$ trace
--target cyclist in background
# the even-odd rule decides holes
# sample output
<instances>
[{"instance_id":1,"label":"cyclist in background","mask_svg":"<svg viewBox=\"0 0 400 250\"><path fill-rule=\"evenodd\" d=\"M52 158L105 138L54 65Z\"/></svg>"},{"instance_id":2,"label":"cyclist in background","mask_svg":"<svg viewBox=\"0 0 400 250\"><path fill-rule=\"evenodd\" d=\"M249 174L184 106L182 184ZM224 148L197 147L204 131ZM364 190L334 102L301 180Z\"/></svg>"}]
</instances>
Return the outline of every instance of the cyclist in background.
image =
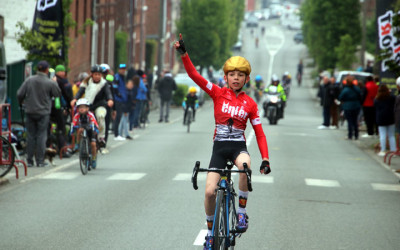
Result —
<instances>
[{"instance_id":1,"label":"cyclist in background","mask_svg":"<svg viewBox=\"0 0 400 250\"><path fill-rule=\"evenodd\" d=\"M287 99L284 88L282 86L280 83L278 76L275 74L273 74L271 78L271 84L266 88L265 88L264 92L270 92L270 88L274 87L274 86L276 87L276 91L280 94L280 97L282 101L282 104L279 117L282 118L284 117L284 109L286 105L286 99ZM265 117L267 113L265 109L266 109L266 106L264 106L264 110L265 110L264 115Z\"/></svg>"},{"instance_id":2,"label":"cyclist in background","mask_svg":"<svg viewBox=\"0 0 400 250\"><path fill-rule=\"evenodd\" d=\"M78 111L74 116L72 122L71 130L71 134L77 131L77 146L79 142L83 131L83 130L87 128L87 132L87 134L91 143L92 159L92 167L96 169L96 141L97 135L99 131L98 128L98 124L95 117L93 113L89 111L90 104L87 99L81 98L76 102L77 110ZM93 129L88 129L88 126Z\"/></svg>"},{"instance_id":3,"label":"cyclist in background","mask_svg":"<svg viewBox=\"0 0 400 250\"><path fill-rule=\"evenodd\" d=\"M71 102L71 106L73 107L78 99L85 95L86 100L90 103L90 110L94 112L99 123L99 141L100 147L104 147L106 145L105 140L105 119L107 112L106 106L111 108L114 104L113 100L113 96L109 85L105 79L103 79L102 75L103 69L98 65L94 65L91 69L91 73L90 77L84 80L81 84L78 92L74 98Z\"/></svg>"},{"instance_id":4,"label":"cyclist in background","mask_svg":"<svg viewBox=\"0 0 400 250\"><path fill-rule=\"evenodd\" d=\"M199 103L198 98L196 94L197 90L195 87L190 87L189 90L189 92L182 103L182 106L185 112L184 111L184 115L183 124L186 125L186 119L187 113L189 108L191 108L193 112L193 117L192 121L195 121L195 110L199 107Z\"/></svg>"},{"instance_id":5,"label":"cyclist in background","mask_svg":"<svg viewBox=\"0 0 400 250\"><path fill-rule=\"evenodd\" d=\"M228 158L241 170L244 170L243 163L247 163L250 168L250 156L247 150L244 133L249 118L254 129L262 160L260 171L263 175L271 172L270 168L267 143L265 135L263 131L257 105L252 98L251 98L242 91L244 84L250 80L251 67L248 61L244 58L239 56L235 56L228 59L223 66L224 74L224 78L227 83L227 88L221 88L217 85L210 82L201 76L192 63L186 51L184 43L180 33L180 40L175 42L174 47L180 54L185 68L190 78L198 85L213 99L215 124L213 152L211 158L209 168L224 168ZM208 231L204 249L213 249L213 244L212 229L215 207L215 191L220 178L220 174L211 172L207 174L205 196L205 208ZM248 227L248 217L246 213L246 205L248 196L247 179L246 174L240 174L239 179L239 206L237 212L238 223L236 230L239 232L245 232Z\"/></svg>"},{"instance_id":6,"label":"cyclist in background","mask_svg":"<svg viewBox=\"0 0 400 250\"><path fill-rule=\"evenodd\" d=\"M264 86L263 80L261 76L260 75L256 75L254 85L254 95L257 103L259 102L261 97Z\"/></svg>"},{"instance_id":7,"label":"cyclist in background","mask_svg":"<svg viewBox=\"0 0 400 250\"><path fill-rule=\"evenodd\" d=\"M282 85L285 91L286 97L288 98L289 96L291 84L291 76L287 70L282 77Z\"/></svg>"}]
</instances>

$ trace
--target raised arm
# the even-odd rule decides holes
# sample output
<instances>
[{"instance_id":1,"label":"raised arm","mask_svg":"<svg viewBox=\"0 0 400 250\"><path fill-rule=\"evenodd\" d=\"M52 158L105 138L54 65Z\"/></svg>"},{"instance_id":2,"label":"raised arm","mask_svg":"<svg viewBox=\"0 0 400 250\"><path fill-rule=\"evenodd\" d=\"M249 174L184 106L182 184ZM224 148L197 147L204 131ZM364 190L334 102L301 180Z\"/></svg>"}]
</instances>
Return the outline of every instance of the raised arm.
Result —
<instances>
[{"instance_id":1,"label":"raised arm","mask_svg":"<svg viewBox=\"0 0 400 250\"><path fill-rule=\"evenodd\" d=\"M175 42L174 46L177 51L181 54L181 58L183 62L186 71L190 78L201 88L208 94L213 97L214 90L221 89L216 85L210 82L200 75L192 63L189 57L184 44L181 33L180 35L180 40Z\"/></svg>"}]
</instances>

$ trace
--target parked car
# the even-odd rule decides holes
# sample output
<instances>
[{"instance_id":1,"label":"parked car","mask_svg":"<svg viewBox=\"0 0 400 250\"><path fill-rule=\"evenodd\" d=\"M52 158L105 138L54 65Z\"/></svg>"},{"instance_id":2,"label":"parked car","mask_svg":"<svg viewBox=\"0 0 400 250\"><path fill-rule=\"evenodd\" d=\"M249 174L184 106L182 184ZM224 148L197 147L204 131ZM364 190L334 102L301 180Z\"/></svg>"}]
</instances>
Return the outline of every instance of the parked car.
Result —
<instances>
[{"instance_id":1,"label":"parked car","mask_svg":"<svg viewBox=\"0 0 400 250\"><path fill-rule=\"evenodd\" d=\"M7 94L7 68L6 61L4 44L0 41L0 104L5 103Z\"/></svg>"},{"instance_id":2,"label":"parked car","mask_svg":"<svg viewBox=\"0 0 400 250\"><path fill-rule=\"evenodd\" d=\"M188 86L188 88L192 87L196 87L197 91L198 101L199 99L199 105L203 105L205 100L205 93L186 73L179 73L175 75L174 79L177 85L178 84L184 84Z\"/></svg>"},{"instance_id":3,"label":"parked car","mask_svg":"<svg viewBox=\"0 0 400 250\"><path fill-rule=\"evenodd\" d=\"M246 27L258 27L258 18L254 15L249 15L246 22Z\"/></svg>"},{"instance_id":4,"label":"parked car","mask_svg":"<svg viewBox=\"0 0 400 250\"><path fill-rule=\"evenodd\" d=\"M303 34L300 32L299 32L295 34L294 38L293 38L296 43L302 43L303 41Z\"/></svg>"},{"instance_id":5,"label":"parked car","mask_svg":"<svg viewBox=\"0 0 400 250\"><path fill-rule=\"evenodd\" d=\"M346 76L350 75L352 76L359 82L365 83L365 80L367 76L373 76L373 74L372 73L355 71L341 71L336 74L335 75L336 83L340 84L342 86L343 83L346 77Z\"/></svg>"},{"instance_id":6,"label":"parked car","mask_svg":"<svg viewBox=\"0 0 400 250\"><path fill-rule=\"evenodd\" d=\"M242 47L242 43L240 40L236 42L232 47L232 51L239 51L240 52Z\"/></svg>"}]
</instances>

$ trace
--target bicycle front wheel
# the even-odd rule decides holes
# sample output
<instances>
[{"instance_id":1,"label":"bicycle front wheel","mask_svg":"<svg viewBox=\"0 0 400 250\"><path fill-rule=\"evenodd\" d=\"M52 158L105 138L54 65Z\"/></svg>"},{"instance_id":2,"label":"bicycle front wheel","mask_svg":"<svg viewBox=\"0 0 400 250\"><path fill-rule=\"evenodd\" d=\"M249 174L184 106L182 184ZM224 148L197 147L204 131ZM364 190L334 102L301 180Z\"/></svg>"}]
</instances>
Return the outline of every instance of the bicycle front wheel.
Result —
<instances>
[{"instance_id":1,"label":"bicycle front wheel","mask_svg":"<svg viewBox=\"0 0 400 250\"><path fill-rule=\"evenodd\" d=\"M187 113L187 122L186 120L187 124L187 131L189 134L190 130L190 126L192 119L192 112L190 108L189 109Z\"/></svg>"},{"instance_id":2,"label":"bicycle front wheel","mask_svg":"<svg viewBox=\"0 0 400 250\"><path fill-rule=\"evenodd\" d=\"M4 176L10 171L14 164L15 156L11 143L5 138L2 136L0 136L1 157L0 166L0 177L2 177Z\"/></svg>"},{"instance_id":3,"label":"bicycle front wheel","mask_svg":"<svg viewBox=\"0 0 400 250\"><path fill-rule=\"evenodd\" d=\"M90 162L89 159L89 149L88 144L89 146L88 139L89 138L82 138L80 144L80 153L79 157L80 161L80 168L83 175L85 175L87 174Z\"/></svg>"},{"instance_id":4,"label":"bicycle front wheel","mask_svg":"<svg viewBox=\"0 0 400 250\"><path fill-rule=\"evenodd\" d=\"M216 207L214 221L214 250L226 250L228 249L226 239L227 241L228 236L227 235L228 230L226 220L226 213L224 191L222 190L218 190L217 194L216 203Z\"/></svg>"}]
</instances>

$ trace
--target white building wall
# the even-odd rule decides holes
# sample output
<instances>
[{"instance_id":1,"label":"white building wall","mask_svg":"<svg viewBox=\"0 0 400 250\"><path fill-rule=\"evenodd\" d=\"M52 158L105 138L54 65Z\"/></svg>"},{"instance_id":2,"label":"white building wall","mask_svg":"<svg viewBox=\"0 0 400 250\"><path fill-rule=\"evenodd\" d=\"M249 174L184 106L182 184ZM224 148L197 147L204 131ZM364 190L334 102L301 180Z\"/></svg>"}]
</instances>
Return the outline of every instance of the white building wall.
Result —
<instances>
[{"instance_id":1,"label":"white building wall","mask_svg":"<svg viewBox=\"0 0 400 250\"><path fill-rule=\"evenodd\" d=\"M16 26L17 22L23 22L27 27L31 28L35 11L36 0L0 0L0 15L4 17L4 26L5 32L4 43L6 50L6 58L7 64L15 62L21 60L26 59L26 54L27 54L17 42L16 38L16 34L18 30Z\"/></svg>"}]
</instances>

